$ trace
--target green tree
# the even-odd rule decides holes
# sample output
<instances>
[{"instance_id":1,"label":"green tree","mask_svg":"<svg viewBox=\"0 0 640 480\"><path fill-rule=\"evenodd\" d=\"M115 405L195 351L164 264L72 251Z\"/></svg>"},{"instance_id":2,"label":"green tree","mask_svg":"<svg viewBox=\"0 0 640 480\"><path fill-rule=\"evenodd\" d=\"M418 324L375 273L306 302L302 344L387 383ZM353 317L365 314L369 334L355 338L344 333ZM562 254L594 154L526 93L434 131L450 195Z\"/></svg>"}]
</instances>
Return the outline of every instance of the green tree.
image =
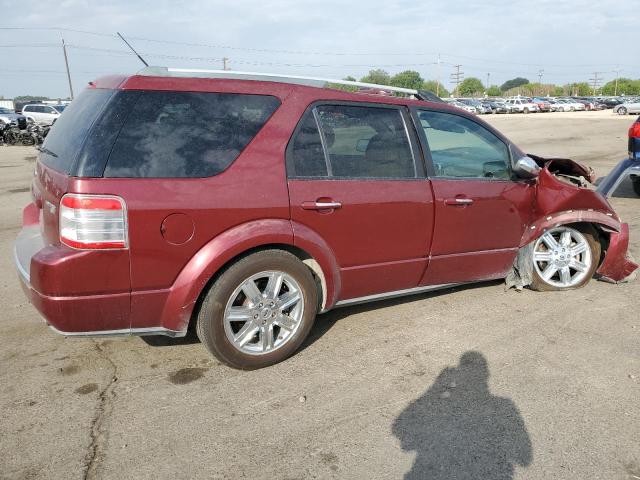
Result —
<instances>
[{"instance_id":1,"label":"green tree","mask_svg":"<svg viewBox=\"0 0 640 480\"><path fill-rule=\"evenodd\" d=\"M559 86L554 86L551 92L552 95L555 96L561 96L565 95L565 91L563 87Z\"/></svg>"},{"instance_id":2,"label":"green tree","mask_svg":"<svg viewBox=\"0 0 640 480\"><path fill-rule=\"evenodd\" d=\"M26 95L24 96L18 96L14 97L14 101L19 102L38 102L40 101L49 100L49 98L44 96L36 96Z\"/></svg>"},{"instance_id":3,"label":"green tree","mask_svg":"<svg viewBox=\"0 0 640 480\"><path fill-rule=\"evenodd\" d=\"M602 88L602 93L605 95L625 94L626 95L636 95L640 94L640 80L634 80L627 78L619 78L617 84L617 90L615 80L606 83Z\"/></svg>"},{"instance_id":4,"label":"green tree","mask_svg":"<svg viewBox=\"0 0 640 480\"><path fill-rule=\"evenodd\" d=\"M502 90L496 85L491 85L487 90L487 95L490 96L494 97L498 97L502 95Z\"/></svg>"},{"instance_id":5,"label":"green tree","mask_svg":"<svg viewBox=\"0 0 640 480\"><path fill-rule=\"evenodd\" d=\"M462 82L459 86L459 90L458 95L463 96L472 96L478 94L484 93L484 87L482 83L478 78L472 77L468 77L462 81Z\"/></svg>"},{"instance_id":6,"label":"green tree","mask_svg":"<svg viewBox=\"0 0 640 480\"><path fill-rule=\"evenodd\" d=\"M449 97L450 93L441 83L434 80L428 80L423 82L422 89L426 90L438 95L442 98L445 97Z\"/></svg>"},{"instance_id":7,"label":"green tree","mask_svg":"<svg viewBox=\"0 0 640 480\"><path fill-rule=\"evenodd\" d=\"M529 80L525 78L521 77L516 77L516 78L509 80L502 84L500 88L502 91L506 91L529 83Z\"/></svg>"},{"instance_id":8,"label":"green tree","mask_svg":"<svg viewBox=\"0 0 640 480\"><path fill-rule=\"evenodd\" d=\"M565 85L564 89L568 95L585 96L592 95L593 91L590 85L586 82L575 82L570 84Z\"/></svg>"},{"instance_id":9,"label":"green tree","mask_svg":"<svg viewBox=\"0 0 640 480\"><path fill-rule=\"evenodd\" d=\"M417 71L406 70L395 75L391 78L391 85L398 87L412 89L418 89L422 88L424 81L420 75Z\"/></svg>"},{"instance_id":10,"label":"green tree","mask_svg":"<svg viewBox=\"0 0 640 480\"><path fill-rule=\"evenodd\" d=\"M351 92L357 92L359 88L351 85L346 85L333 83L329 83L328 82L327 87L344 91ZM348 77L343 78L343 80L348 81L356 81L355 77L350 76L346 76Z\"/></svg>"},{"instance_id":11,"label":"green tree","mask_svg":"<svg viewBox=\"0 0 640 480\"><path fill-rule=\"evenodd\" d=\"M360 79L360 81L366 83L370 83L384 85L391 85L391 78L388 72L384 70L380 69L375 69L377 70L372 70L365 76Z\"/></svg>"}]
</instances>

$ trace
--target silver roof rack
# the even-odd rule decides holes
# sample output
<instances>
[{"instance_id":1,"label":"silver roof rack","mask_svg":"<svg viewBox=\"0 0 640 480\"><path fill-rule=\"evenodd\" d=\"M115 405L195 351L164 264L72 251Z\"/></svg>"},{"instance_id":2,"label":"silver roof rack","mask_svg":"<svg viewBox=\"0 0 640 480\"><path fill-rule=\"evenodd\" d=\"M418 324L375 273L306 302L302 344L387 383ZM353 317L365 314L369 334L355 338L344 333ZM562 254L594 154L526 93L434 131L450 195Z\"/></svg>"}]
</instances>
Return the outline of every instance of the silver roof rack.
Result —
<instances>
[{"instance_id":1,"label":"silver roof rack","mask_svg":"<svg viewBox=\"0 0 640 480\"><path fill-rule=\"evenodd\" d=\"M419 99L434 101L442 101L430 92L425 91L392 86L353 81L304 76L287 75L267 73L221 70L174 68L166 67L157 67L147 67L139 71L137 75L148 76L159 76L182 77L233 79L277 82L302 85L323 88L328 86L334 84L401 93L413 96Z\"/></svg>"}]
</instances>

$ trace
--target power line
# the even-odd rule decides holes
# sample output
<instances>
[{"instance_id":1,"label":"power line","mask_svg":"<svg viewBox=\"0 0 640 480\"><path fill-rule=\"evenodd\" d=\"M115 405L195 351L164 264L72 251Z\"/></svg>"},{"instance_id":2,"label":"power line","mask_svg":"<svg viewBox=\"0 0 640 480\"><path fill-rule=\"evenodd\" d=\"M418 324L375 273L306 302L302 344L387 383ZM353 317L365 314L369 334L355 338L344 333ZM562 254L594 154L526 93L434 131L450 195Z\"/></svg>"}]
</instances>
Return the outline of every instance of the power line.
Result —
<instances>
[{"instance_id":1,"label":"power line","mask_svg":"<svg viewBox=\"0 0 640 480\"><path fill-rule=\"evenodd\" d=\"M129 39L157 43L196 47L212 48L224 50L237 50L262 53L273 53L297 55L351 56L431 56L435 57L439 55L446 57L472 60L488 63L523 66L537 67L570 68L581 68L615 66L617 64L554 64L526 63L467 56L453 53L418 52L413 51L393 52L351 52L329 51L312 51L245 47L220 44L213 44L148 38L144 37L128 36ZM25 30L56 31L69 32L117 39L116 34L60 27L0 27L0 30Z\"/></svg>"}]
</instances>

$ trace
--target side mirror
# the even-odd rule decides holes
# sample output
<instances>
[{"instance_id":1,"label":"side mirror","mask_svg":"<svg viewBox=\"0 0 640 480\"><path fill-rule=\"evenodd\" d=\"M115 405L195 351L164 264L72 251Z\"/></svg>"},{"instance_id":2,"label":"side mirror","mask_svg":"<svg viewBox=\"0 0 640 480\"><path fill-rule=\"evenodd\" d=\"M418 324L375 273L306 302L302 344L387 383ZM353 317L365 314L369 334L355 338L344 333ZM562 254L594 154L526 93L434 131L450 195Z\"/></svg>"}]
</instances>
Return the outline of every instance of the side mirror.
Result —
<instances>
[{"instance_id":1,"label":"side mirror","mask_svg":"<svg viewBox=\"0 0 640 480\"><path fill-rule=\"evenodd\" d=\"M534 160L527 156L524 156L518 159L514 167L514 170L517 175L522 178L533 178L537 177L540 171L540 167L538 165Z\"/></svg>"}]
</instances>

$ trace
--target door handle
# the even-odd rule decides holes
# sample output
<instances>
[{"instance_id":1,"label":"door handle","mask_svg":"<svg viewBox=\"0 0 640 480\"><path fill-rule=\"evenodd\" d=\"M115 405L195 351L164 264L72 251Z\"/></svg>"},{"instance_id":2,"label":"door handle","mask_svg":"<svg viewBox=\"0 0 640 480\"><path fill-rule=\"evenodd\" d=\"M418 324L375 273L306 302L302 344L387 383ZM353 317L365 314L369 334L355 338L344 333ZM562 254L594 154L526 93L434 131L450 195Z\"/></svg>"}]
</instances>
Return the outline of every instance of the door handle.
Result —
<instances>
[{"instance_id":1,"label":"door handle","mask_svg":"<svg viewBox=\"0 0 640 480\"><path fill-rule=\"evenodd\" d=\"M456 197L457 198L453 198L445 199L444 201L445 205L456 206L461 206L470 205L474 203L473 199L464 197L460 198Z\"/></svg>"},{"instance_id":2,"label":"door handle","mask_svg":"<svg viewBox=\"0 0 640 480\"><path fill-rule=\"evenodd\" d=\"M342 204L340 202L330 201L305 201L301 205L303 209L308 210L332 210L341 208Z\"/></svg>"}]
</instances>

